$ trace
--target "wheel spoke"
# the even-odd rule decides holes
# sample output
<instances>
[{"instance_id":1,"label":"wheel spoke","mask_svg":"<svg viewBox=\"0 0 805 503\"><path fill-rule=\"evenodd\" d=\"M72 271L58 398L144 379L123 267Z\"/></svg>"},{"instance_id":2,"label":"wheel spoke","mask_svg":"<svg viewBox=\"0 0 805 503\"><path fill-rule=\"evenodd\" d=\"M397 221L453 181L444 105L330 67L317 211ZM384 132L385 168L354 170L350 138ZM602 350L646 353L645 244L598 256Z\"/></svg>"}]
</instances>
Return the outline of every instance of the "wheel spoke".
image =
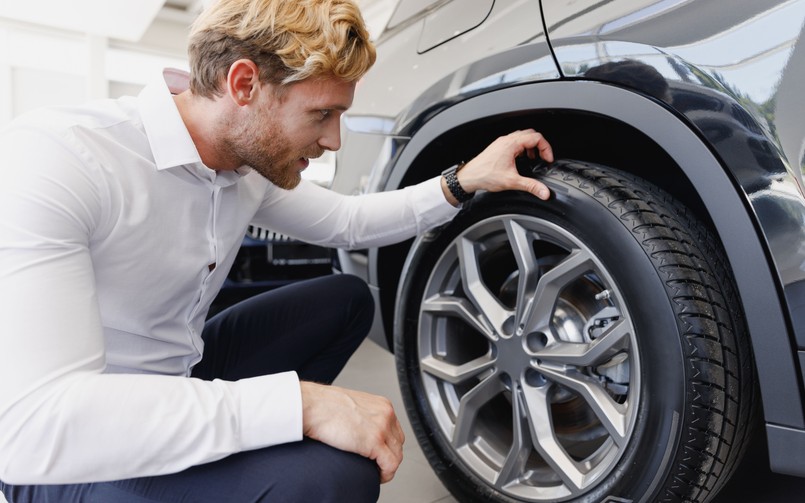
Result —
<instances>
[{"instance_id":1,"label":"wheel spoke","mask_svg":"<svg viewBox=\"0 0 805 503\"><path fill-rule=\"evenodd\" d=\"M504 386L498 376L497 370L488 377L477 385L463 396L460 401L454 430L452 437L452 445L457 449L467 445L471 439L471 435L472 427L479 412L483 406L504 390Z\"/></svg>"},{"instance_id":2,"label":"wheel spoke","mask_svg":"<svg viewBox=\"0 0 805 503\"><path fill-rule=\"evenodd\" d=\"M489 290L483 282L480 273L480 265L477 260L475 242L466 238L462 238L457 245L462 279L464 290L469 299L492 326L496 334L503 333L503 326L512 313L504 307L501 303Z\"/></svg>"},{"instance_id":3,"label":"wheel spoke","mask_svg":"<svg viewBox=\"0 0 805 503\"><path fill-rule=\"evenodd\" d=\"M423 358L420 363L421 369L432 376L452 384L459 384L489 369L494 365L495 361L486 355L460 365L455 365L435 358L431 356Z\"/></svg>"},{"instance_id":4,"label":"wheel spoke","mask_svg":"<svg viewBox=\"0 0 805 503\"><path fill-rule=\"evenodd\" d=\"M584 273L592 269L593 264L591 255L587 252L580 249L574 249L567 257L540 277L534 296L534 306L523 325L530 331L540 331L547 334L550 321L557 298L564 287Z\"/></svg>"},{"instance_id":5,"label":"wheel spoke","mask_svg":"<svg viewBox=\"0 0 805 503\"><path fill-rule=\"evenodd\" d=\"M627 347L629 339L628 324L622 320L616 320L608 330L591 343L571 343L558 341L533 354L535 358L543 362L572 365L579 367L586 367L598 365L607 361Z\"/></svg>"},{"instance_id":6,"label":"wheel spoke","mask_svg":"<svg viewBox=\"0 0 805 503\"><path fill-rule=\"evenodd\" d=\"M513 440L512 445L506 456L505 460L495 482L496 487L502 488L509 484L518 481L525 471L525 466L531 450L529 443L529 433L527 421L524 414L525 405L523 402L522 393L518 388L517 392L512 392L512 426Z\"/></svg>"},{"instance_id":7,"label":"wheel spoke","mask_svg":"<svg viewBox=\"0 0 805 503\"><path fill-rule=\"evenodd\" d=\"M584 374L573 368L567 369L561 369L538 363L534 367L546 377L575 391L586 401L608 432L614 441L619 447L623 447L626 441L627 421L627 414L628 408L627 403L616 403L598 381Z\"/></svg>"},{"instance_id":8,"label":"wheel spoke","mask_svg":"<svg viewBox=\"0 0 805 503\"><path fill-rule=\"evenodd\" d=\"M522 388L531 434L535 449L539 452L542 457L553 469L570 489L575 492L583 487L585 476L576 463L566 452L559 443L554 433L548 395L549 385L538 388L525 386Z\"/></svg>"},{"instance_id":9,"label":"wheel spoke","mask_svg":"<svg viewBox=\"0 0 805 503\"><path fill-rule=\"evenodd\" d=\"M423 312L437 313L454 315L466 322L469 325L482 334L489 340L494 341L498 339L494 330L485 317L479 314L477 310L467 299L446 295L438 294L423 301L422 306Z\"/></svg>"},{"instance_id":10,"label":"wheel spoke","mask_svg":"<svg viewBox=\"0 0 805 503\"><path fill-rule=\"evenodd\" d=\"M423 402L433 417L433 433L448 440L451 456L496 491L514 499L549 501L577 499L610 474L622 456L634 426L641 392L641 363L629 309L607 265L578 236L562 226L531 215L504 213L470 223L451 240L439 244L438 258L420 273L428 277L420 304L418 331L404 334L415 338L421 391L414 398Z\"/></svg>"},{"instance_id":11,"label":"wheel spoke","mask_svg":"<svg viewBox=\"0 0 805 503\"><path fill-rule=\"evenodd\" d=\"M514 220L508 219L503 222L519 270L516 307L516 323L518 335L522 334L524 326L524 321L528 318L534 303L536 289L539 278L537 261L532 248L531 232Z\"/></svg>"}]
</instances>

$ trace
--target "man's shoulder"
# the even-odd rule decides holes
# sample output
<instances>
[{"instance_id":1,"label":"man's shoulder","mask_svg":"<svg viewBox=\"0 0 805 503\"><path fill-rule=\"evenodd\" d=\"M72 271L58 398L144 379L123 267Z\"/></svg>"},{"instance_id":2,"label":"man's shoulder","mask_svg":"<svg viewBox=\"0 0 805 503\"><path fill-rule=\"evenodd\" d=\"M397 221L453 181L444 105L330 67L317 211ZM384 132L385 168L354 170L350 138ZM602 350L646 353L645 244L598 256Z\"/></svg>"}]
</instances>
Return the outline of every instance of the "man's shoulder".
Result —
<instances>
[{"instance_id":1,"label":"man's shoulder","mask_svg":"<svg viewBox=\"0 0 805 503\"><path fill-rule=\"evenodd\" d=\"M28 131L55 138L63 138L75 136L86 138L96 135L105 136L116 130L127 130L131 135L142 128L135 98L125 97L116 99L95 100L76 106L44 107L27 112L16 118L5 128L5 132Z\"/></svg>"},{"instance_id":2,"label":"man's shoulder","mask_svg":"<svg viewBox=\"0 0 805 503\"><path fill-rule=\"evenodd\" d=\"M48 172L53 169L62 176L66 176L64 166L71 163L81 170L92 169L94 173L119 171L119 165L126 159L149 159L148 142L136 108L136 99L100 100L73 107L42 108L22 114L9 124L0 134L0 153L7 161L8 169L23 169L33 172ZM5 172L1 167L0 173Z\"/></svg>"}]
</instances>

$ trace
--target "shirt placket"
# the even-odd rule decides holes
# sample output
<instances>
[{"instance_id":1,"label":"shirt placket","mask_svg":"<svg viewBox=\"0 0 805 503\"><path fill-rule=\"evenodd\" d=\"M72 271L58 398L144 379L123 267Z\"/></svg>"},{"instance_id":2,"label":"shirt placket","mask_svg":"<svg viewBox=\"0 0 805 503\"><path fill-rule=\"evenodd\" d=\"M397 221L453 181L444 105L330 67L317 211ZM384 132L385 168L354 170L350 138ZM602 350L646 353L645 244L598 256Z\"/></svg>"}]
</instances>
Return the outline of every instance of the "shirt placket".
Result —
<instances>
[{"instance_id":1,"label":"shirt placket","mask_svg":"<svg viewBox=\"0 0 805 503\"><path fill-rule=\"evenodd\" d=\"M222 195L222 182L225 183L224 179L214 173L209 173L210 209L208 220L205 230L208 246L208 256L206 268L202 271L197 302L192 311L187 324L192 338L192 342L197 354L191 363L191 368L201 360L203 352L203 342L197 324L193 322L198 318L201 306L206 305L208 293L213 275L218 266L220 245L218 234L218 227ZM199 326L203 328L203 323Z\"/></svg>"}]
</instances>

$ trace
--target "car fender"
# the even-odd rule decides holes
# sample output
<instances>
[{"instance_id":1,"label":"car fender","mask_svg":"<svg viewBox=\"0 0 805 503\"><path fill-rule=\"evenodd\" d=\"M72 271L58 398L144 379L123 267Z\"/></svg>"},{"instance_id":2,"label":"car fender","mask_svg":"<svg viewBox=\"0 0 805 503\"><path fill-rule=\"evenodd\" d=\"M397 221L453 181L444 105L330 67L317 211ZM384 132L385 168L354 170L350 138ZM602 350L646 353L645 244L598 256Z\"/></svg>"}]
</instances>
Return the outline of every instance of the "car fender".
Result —
<instances>
[{"instance_id":1,"label":"car fender","mask_svg":"<svg viewBox=\"0 0 805 503\"><path fill-rule=\"evenodd\" d=\"M406 172L429 145L445 133L468 123L490 117L540 110L573 110L602 115L632 126L652 140L674 160L699 196L725 248L737 285L753 344L767 423L793 431L805 428L801 400L801 386L790 333L790 320L780 294L780 278L769 258L771 254L766 242L758 236L758 229L764 229L754 209L758 194L748 198L737 188L735 174L725 169L719 156L703 138L701 132L673 110L651 97L616 86L586 81L553 81L527 85L518 85L474 96L453 104L421 124L399 154L384 186L387 190L406 184ZM377 277L378 250L371 250L369 257L370 278ZM803 206L799 192L787 195L795 208ZM805 264L805 249L787 250ZM767 200L776 201L776 194L769 194ZM769 186L763 190L774 192L776 188Z\"/></svg>"}]
</instances>

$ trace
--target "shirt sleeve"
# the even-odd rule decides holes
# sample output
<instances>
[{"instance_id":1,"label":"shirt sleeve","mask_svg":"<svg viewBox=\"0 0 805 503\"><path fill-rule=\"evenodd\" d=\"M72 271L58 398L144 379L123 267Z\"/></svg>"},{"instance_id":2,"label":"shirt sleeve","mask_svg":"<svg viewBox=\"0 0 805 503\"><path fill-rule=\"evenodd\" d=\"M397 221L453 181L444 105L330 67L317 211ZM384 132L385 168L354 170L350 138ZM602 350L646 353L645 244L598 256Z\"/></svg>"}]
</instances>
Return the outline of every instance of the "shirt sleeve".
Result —
<instances>
[{"instance_id":1,"label":"shirt sleeve","mask_svg":"<svg viewBox=\"0 0 805 503\"><path fill-rule=\"evenodd\" d=\"M310 243L350 249L383 246L399 242L452 219L460 211L445 199L438 176L415 185L393 191L355 196L342 195L303 180L295 189L288 191L271 185L265 200L253 223Z\"/></svg>"},{"instance_id":2,"label":"shirt sleeve","mask_svg":"<svg viewBox=\"0 0 805 503\"><path fill-rule=\"evenodd\" d=\"M104 192L100 174L89 167L81 152L60 138L18 129L0 136L0 180L0 323L0 480L10 484L47 484L92 482L171 473L237 452L302 439L301 397L296 374L288 373L231 382L169 376L104 374L105 360L103 329L95 290L92 257L93 235L104 219Z\"/></svg>"}]
</instances>

